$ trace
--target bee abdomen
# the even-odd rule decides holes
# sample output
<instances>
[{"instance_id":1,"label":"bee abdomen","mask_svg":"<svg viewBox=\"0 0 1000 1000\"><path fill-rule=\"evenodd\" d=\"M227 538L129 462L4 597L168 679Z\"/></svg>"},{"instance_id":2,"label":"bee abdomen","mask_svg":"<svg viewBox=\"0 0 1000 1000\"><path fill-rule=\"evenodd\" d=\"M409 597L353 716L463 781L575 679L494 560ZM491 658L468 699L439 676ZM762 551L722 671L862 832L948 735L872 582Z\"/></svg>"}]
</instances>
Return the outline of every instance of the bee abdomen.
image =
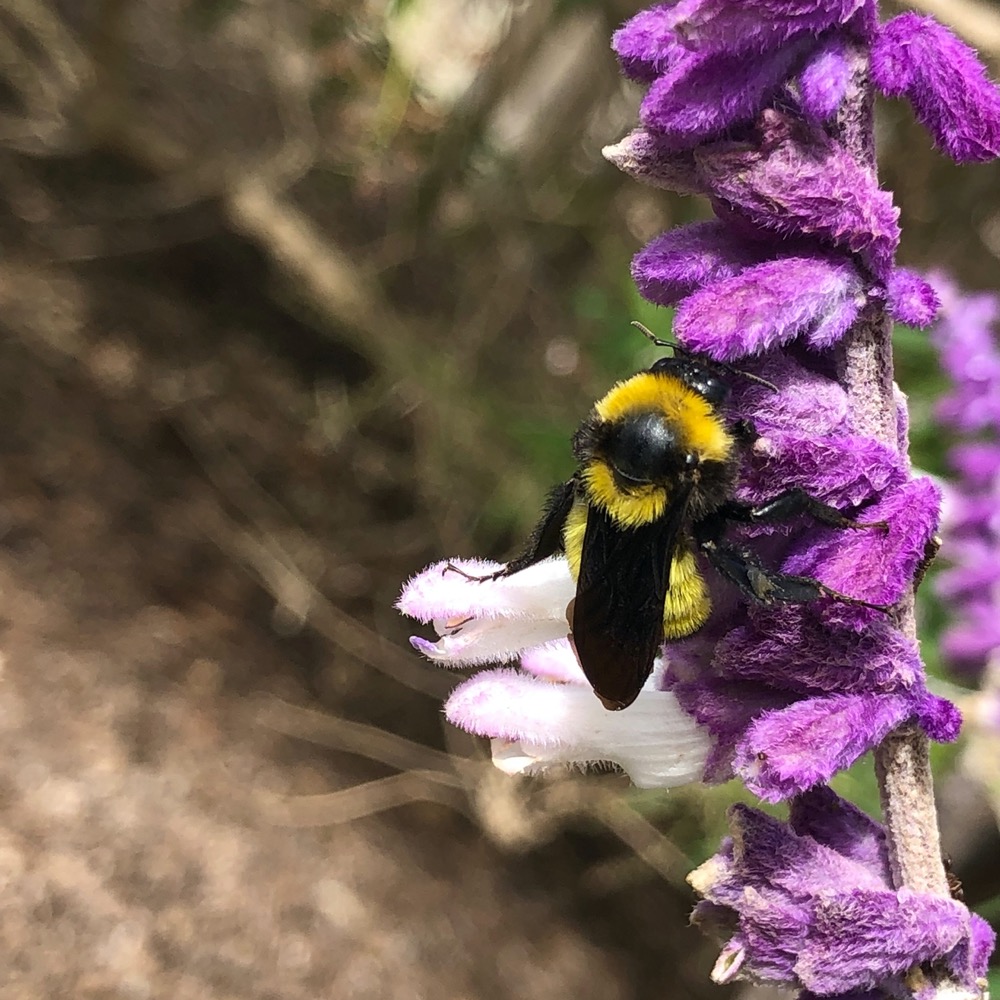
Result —
<instances>
[{"instance_id":1,"label":"bee abdomen","mask_svg":"<svg viewBox=\"0 0 1000 1000\"><path fill-rule=\"evenodd\" d=\"M665 597L663 618L664 638L670 640L685 638L697 632L706 622L711 611L711 601L707 585L691 551L675 553L671 564L670 585Z\"/></svg>"}]
</instances>

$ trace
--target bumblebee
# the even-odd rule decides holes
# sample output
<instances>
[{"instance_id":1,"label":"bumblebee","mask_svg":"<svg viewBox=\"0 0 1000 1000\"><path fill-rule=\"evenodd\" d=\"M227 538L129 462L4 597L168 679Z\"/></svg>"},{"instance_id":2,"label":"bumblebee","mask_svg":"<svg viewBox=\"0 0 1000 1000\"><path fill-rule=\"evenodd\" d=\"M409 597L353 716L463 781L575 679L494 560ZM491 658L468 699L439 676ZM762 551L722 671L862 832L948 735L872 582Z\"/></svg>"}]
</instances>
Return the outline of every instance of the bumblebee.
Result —
<instances>
[{"instance_id":1,"label":"bumblebee","mask_svg":"<svg viewBox=\"0 0 1000 1000\"><path fill-rule=\"evenodd\" d=\"M733 499L739 466L739 448L757 436L748 422L729 423L723 414L733 377L746 377L775 389L761 379L676 348L674 356L659 359L650 368L616 384L596 405L572 439L579 466L571 479L553 489L525 550L497 575L506 576L563 551L576 581L576 594L567 611L573 645L582 668L596 695L608 710L623 710L635 700L647 679L663 641L690 637L707 622L712 603L698 555L750 600L765 605L808 602L823 596L884 611L883 607L844 595L809 577L791 575L767 568L751 551L724 539L729 524L775 522L803 513L836 528L885 528L884 524L859 524L798 488L785 490L763 505L747 505ZM668 346L643 328L643 332L659 346Z\"/></svg>"}]
</instances>

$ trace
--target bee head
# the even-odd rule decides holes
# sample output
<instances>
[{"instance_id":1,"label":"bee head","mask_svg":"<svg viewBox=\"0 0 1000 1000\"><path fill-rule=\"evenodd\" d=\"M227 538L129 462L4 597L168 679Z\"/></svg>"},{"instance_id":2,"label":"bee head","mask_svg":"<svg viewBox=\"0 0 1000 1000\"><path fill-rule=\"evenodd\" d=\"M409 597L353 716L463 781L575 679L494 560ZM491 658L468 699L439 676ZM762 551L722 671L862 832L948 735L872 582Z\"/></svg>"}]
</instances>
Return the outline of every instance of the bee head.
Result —
<instances>
[{"instance_id":1,"label":"bee head","mask_svg":"<svg viewBox=\"0 0 1000 1000\"><path fill-rule=\"evenodd\" d=\"M676 428L659 412L640 412L629 415L626 419L605 425L600 446L601 455L610 467L615 477L624 486L636 486L675 480L686 471L693 469L699 464L698 456L688 450L678 438Z\"/></svg>"},{"instance_id":2,"label":"bee head","mask_svg":"<svg viewBox=\"0 0 1000 1000\"><path fill-rule=\"evenodd\" d=\"M730 394L730 388L721 371L706 364L690 356L686 355L658 359L649 370L652 374L668 374L680 380L714 407L719 406L726 402Z\"/></svg>"}]
</instances>

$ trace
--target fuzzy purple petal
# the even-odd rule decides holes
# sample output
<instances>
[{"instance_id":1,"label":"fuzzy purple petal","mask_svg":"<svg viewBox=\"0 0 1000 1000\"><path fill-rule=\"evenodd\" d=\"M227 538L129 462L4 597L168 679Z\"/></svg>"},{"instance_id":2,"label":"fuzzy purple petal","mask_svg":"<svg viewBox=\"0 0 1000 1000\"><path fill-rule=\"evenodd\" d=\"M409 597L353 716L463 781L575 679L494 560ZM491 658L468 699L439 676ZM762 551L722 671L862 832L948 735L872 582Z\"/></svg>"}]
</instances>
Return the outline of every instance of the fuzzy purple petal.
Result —
<instances>
[{"instance_id":1,"label":"fuzzy purple petal","mask_svg":"<svg viewBox=\"0 0 1000 1000\"><path fill-rule=\"evenodd\" d=\"M730 0L682 0L678 3L659 5L636 15L614 34L613 45L626 75L642 81L648 81L667 70L670 64L670 56L678 45L708 52L722 50L735 53L761 53L773 50L798 37L815 37L830 27L850 21L862 5L862 0L836 0L832 2L806 2L802 0L762 0L756 3L734 2Z\"/></svg>"},{"instance_id":2,"label":"fuzzy purple petal","mask_svg":"<svg viewBox=\"0 0 1000 1000\"><path fill-rule=\"evenodd\" d=\"M822 437L766 430L763 422L757 431L763 435L751 448L742 469L737 496L742 502L763 503L773 497L776 483L785 488L799 487L824 502L846 510L877 498L888 488L903 485L907 474L902 458L892 449L871 438L859 435L839 434Z\"/></svg>"},{"instance_id":3,"label":"fuzzy purple petal","mask_svg":"<svg viewBox=\"0 0 1000 1000\"><path fill-rule=\"evenodd\" d=\"M840 317L845 308L855 316L862 299L862 284L856 269L849 261L820 256L801 256L769 261L747 268L734 276L717 280L694 293L680 304L675 319L675 332L685 346L721 361L731 361L789 343L801 334L807 336L833 315Z\"/></svg>"},{"instance_id":4,"label":"fuzzy purple petal","mask_svg":"<svg viewBox=\"0 0 1000 1000\"><path fill-rule=\"evenodd\" d=\"M832 889L836 891L856 890L874 893L883 892L890 887L884 882L883 865L870 867L851 854L845 853L810 836L797 835L788 824L745 805L735 805L730 810L730 823L734 837L731 868L724 874L729 891L741 884L760 893L765 905L777 902L782 895L791 901L802 902L811 896L820 899ZM714 885L709 898L715 898Z\"/></svg>"},{"instance_id":5,"label":"fuzzy purple petal","mask_svg":"<svg viewBox=\"0 0 1000 1000\"><path fill-rule=\"evenodd\" d=\"M602 155L616 167L637 181L686 194L703 194L707 192L691 150L678 151L673 149L663 137L647 129L637 129L618 142L603 148Z\"/></svg>"},{"instance_id":6,"label":"fuzzy purple petal","mask_svg":"<svg viewBox=\"0 0 1000 1000\"><path fill-rule=\"evenodd\" d=\"M887 292L889 311L893 318L899 322L918 328L925 328L934 322L938 315L941 305L940 299L931 284L914 272L904 268L898 268L893 271L887 285Z\"/></svg>"},{"instance_id":7,"label":"fuzzy purple petal","mask_svg":"<svg viewBox=\"0 0 1000 1000\"><path fill-rule=\"evenodd\" d=\"M819 785L792 799L789 808L789 826L797 835L810 837L818 843L856 862L868 871L876 874L885 888L892 887L891 867L889 863L884 829L870 817L853 804L839 796L827 786Z\"/></svg>"},{"instance_id":8,"label":"fuzzy purple petal","mask_svg":"<svg viewBox=\"0 0 1000 1000\"><path fill-rule=\"evenodd\" d=\"M712 670L720 677L735 680L755 681L779 689L803 694L826 693L902 692L918 686L923 672L917 645L884 620L876 620L863 632L842 628L830 628L816 610L808 606L751 609L749 624L733 629L717 644Z\"/></svg>"},{"instance_id":9,"label":"fuzzy purple petal","mask_svg":"<svg viewBox=\"0 0 1000 1000\"><path fill-rule=\"evenodd\" d=\"M777 802L829 780L838 771L847 768L865 753L877 746L893 729L913 715L913 699L905 695L857 694L807 699L777 711L764 713L752 723L737 747L732 767L751 791L765 801Z\"/></svg>"},{"instance_id":10,"label":"fuzzy purple petal","mask_svg":"<svg viewBox=\"0 0 1000 1000\"><path fill-rule=\"evenodd\" d=\"M898 893L854 889L830 898L816 900L813 928L796 961L795 974L802 984L820 994L834 994L857 987L873 987L890 975L904 973L915 964L945 957L969 934L969 914L965 907L953 900L902 891Z\"/></svg>"},{"instance_id":11,"label":"fuzzy purple petal","mask_svg":"<svg viewBox=\"0 0 1000 1000\"><path fill-rule=\"evenodd\" d=\"M687 0L680 3L660 5L641 11L615 32L612 38L612 46L618 57L623 73L627 76L640 82L650 82L669 68L673 61L684 54L686 49L676 30L679 21L695 4Z\"/></svg>"},{"instance_id":12,"label":"fuzzy purple petal","mask_svg":"<svg viewBox=\"0 0 1000 1000\"><path fill-rule=\"evenodd\" d=\"M734 380L730 405L734 417L751 421L761 436L771 438L775 432L790 432L809 439L824 437L844 427L848 412L847 392L836 380L807 368L783 352L773 352L743 366L751 373L772 383L779 392L745 379Z\"/></svg>"},{"instance_id":13,"label":"fuzzy purple petal","mask_svg":"<svg viewBox=\"0 0 1000 1000\"><path fill-rule=\"evenodd\" d=\"M915 717L917 722L931 739L941 743L954 742L959 736L963 720L961 712L954 704L939 696L925 692L915 706Z\"/></svg>"},{"instance_id":14,"label":"fuzzy purple petal","mask_svg":"<svg viewBox=\"0 0 1000 1000\"><path fill-rule=\"evenodd\" d=\"M834 34L816 48L810 55L799 77L799 93L802 109L808 117L818 122L825 122L834 116L845 96L850 78L851 67L848 55L848 43L842 35Z\"/></svg>"},{"instance_id":15,"label":"fuzzy purple petal","mask_svg":"<svg viewBox=\"0 0 1000 1000\"><path fill-rule=\"evenodd\" d=\"M822 350L833 346L841 340L858 317L862 303L862 295L858 294L838 300L831 300L830 307L817 321L813 327L805 336L804 340L811 348Z\"/></svg>"},{"instance_id":16,"label":"fuzzy purple petal","mask_svg":"<svg viewBox=\"0 0 1000 1000\"><path fill-rule=\"evenodd\" d=\"M903 13L885 24L876 38L871 55L872 78L881 91L891 97L905 96L911 103L918 119L930 132L941 149L958 162L985 161L1000 155L1000 90L988 78L986 70L974 50L934 19L913 13Z\"/></svg>"},{"instance_id":17,"label":"fuzzy purple petal","mask_svg":"<svg viewBox=\"0 0 1000 1000\"><path fill-rule=\"evenodd\" d=\"M799 993L796 1000L889 1000L890 994L880 989L875 990L853 990L831 996L827 995L821 996L809 990L804 990Z\"/></svg>"},{"instance_id":18,"label":"fuzzy purple petal","mask_svg":"<svg viewBox=\"0 0 1000 1000\"><path fill-rule=\"evenodd\" d=\"M632 275L642 295L650 301L668 307L711 280L735 275L749 265L760 262L770 248L766 245L750 244L741 239L717 219L675 228L656 238L635 256L632 266Z\"/></svg>"},{"instance_id":19,"label":"fuzzy purple petal","mask_svg":"<svg viewBox=\"0 0 1000 1000\"><path fill-rule=\"evenodd\" d=\"M695 151L701 179L712 193L755 225L789 235L808 234L863 256L878 277L889 278L899 237L898 214L890 193L879 189L875 176L820 130L803 128L775 110L761 115L760 137L756 145L718 143Z\"/></svg>"},{"instance_id":20,"label":"fuzzy purple petal","mask_svg":"<svg viewBox=\"0 0 1000 1000\"><path fill-rule=\"evenodd\" d=\"M828 529L816 533L802 551L787 560L783 568L785 572L817 578L833 589L862 600L881 605L891 605L898 601L911 583L938 526L941 490L928 477L920 477L888 491L881 501L863 511L866 522L887 522L888 531L877 527L856 530ZM841 606L844 620L854 620L847 606ZM857 620L870 622L872 613L864 611Z\"/></svg>"},{"instance_id":21,"label":"fuzzy purple petal","mask_svg":"<svg viewBox=\"0 0 1000 1000\"><path fill-rule=\"evenodd\" d=\"M678 148L691 147L719 135L735 123L751 120L778 91L801 53L801 46L790 45L760 55L749 60L740 54L724 50L708 55L691 51L675 63L668 72L653 81L641 105L640 118L642 124L660 133L667 142Z\"/></svg>"}]
</instances>

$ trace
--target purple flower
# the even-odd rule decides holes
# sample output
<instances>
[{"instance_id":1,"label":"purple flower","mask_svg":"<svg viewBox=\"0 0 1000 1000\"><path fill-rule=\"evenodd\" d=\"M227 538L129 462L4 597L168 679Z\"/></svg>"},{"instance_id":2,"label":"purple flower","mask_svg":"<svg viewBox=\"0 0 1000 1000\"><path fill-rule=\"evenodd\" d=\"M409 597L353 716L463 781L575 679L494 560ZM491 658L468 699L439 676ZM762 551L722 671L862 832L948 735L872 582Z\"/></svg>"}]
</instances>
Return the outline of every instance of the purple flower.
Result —
<instances>
[{"instance_id":1,"label":"purple flower","mask_svg":"<svg viewBox=\"0 0 1000 1000\"><path fill-rule=\"evenodd\" d=\"M995 295L987 293L963 295L945 275L937 274L932 278L943 303L942 321L932 334L940 353L942 367L952 383L952 389L938 404L937 415L960 433L967 434L988 431L994 439L1000 428L1000 350L997 345L995 329L1000 313L1000 302Z\"/></svg>"},{"instance_id":2,"label":"purple flower","mask_svg":"<svg viewBox=\"0 0 1000 1000\"><path fill-rule=\"evenodd\" d=\"M801 336L813 347L827 347L838 340L856 318L864 300L861 277L849 260L802 255L786 256L749 266L729 277L720 277L691 294L681 302L675 321L675 332L688 348L728 361L765 352L773 347L787 344Z\"/></svg>"},{"instance_id":3,"label":"purple flower","mask_svg":"<svg viewBox=\"0 0 1000 1000\"><path fill-rule=\"evenodd\" d=\"M889 280L887 286L888 305L893 318L904 324L917 327L925 327L932 323L937 316L941 304L935 289L919 275L904 268L897 268Z\"/></svg>"},{"instance_id":4,"label":"purple flower","mask_svg":"<svg viewBox=\"0 0 1000 1000\"><path fill-rule=\"evenodd\" d=\"M884 830L826 787L818 787L792 801L788 824L740 804L730 810L732 837L715 856L690 875L689 881L703 898L695 910L693 921L727 938L712 975L720 984L740 977L802 988L817 996L840 996L873 989L879 995L918 995L930 976L919 967L935 963L972 996L978 995L995 938L988 924L955 900L893 887Z\"/></svg>"}]
</instances>

